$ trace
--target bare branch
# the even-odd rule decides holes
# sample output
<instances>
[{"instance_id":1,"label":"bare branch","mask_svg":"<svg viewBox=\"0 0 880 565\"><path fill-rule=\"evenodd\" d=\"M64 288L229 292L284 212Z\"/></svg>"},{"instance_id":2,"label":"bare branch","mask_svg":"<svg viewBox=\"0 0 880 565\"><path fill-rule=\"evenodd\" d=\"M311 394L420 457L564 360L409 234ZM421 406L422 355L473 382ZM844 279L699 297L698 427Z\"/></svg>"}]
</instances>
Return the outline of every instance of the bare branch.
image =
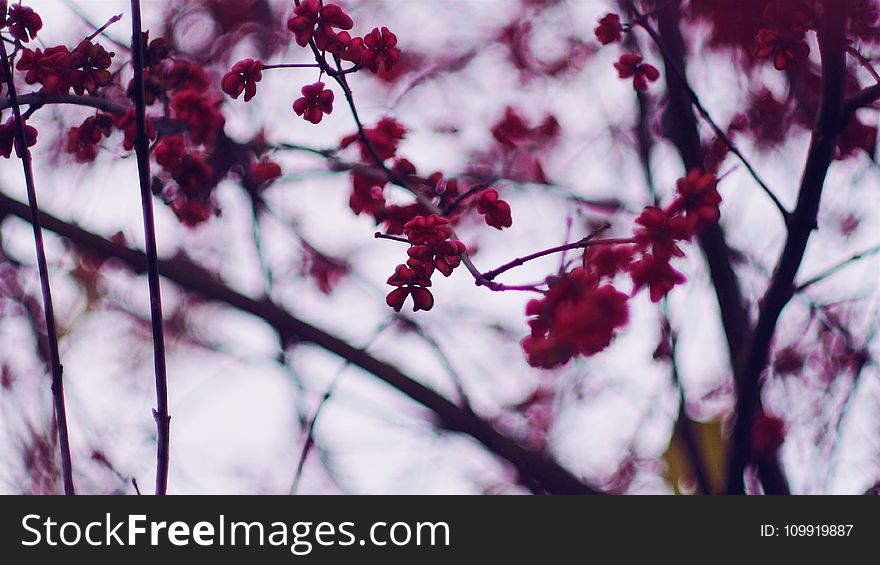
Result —
<instances>
[{"instance_id":1,"label":"bare branch","mask_svg":"<svg viewBox=\"0 0 880 565\"><path fill-rule=\"evenodd\" d=\"M181 258L159 261L160 273L186 290L213 302L220 303L262 319L289 343L310 343L351 362L355 366L371 374L431 411L442 428L470 436L495 455L510 462L517 470L524 483L539 485L543 492L558 494L601 494L545 454L530 451L497 430L488 422L473 412L452 402L445 397L402 372L397 368L294 316L270 300L250 298L226 286L213 275L189 261ZM135 272L144 273L147 261L144 253L117 244L45 213L40 214L46 228L68 239L79 248L97 256L117 259ZM0 192L0 213L5 212L23 219L29 219L28 206Z\"/></svg>"},{"instance_id":2,"label":"bare branch","mask_svg":"<svg viewBox=\"0 0 880 565\"><path fill-rule=\"evenodd\" d=\"M15 152L20 155L25 178L29 207L27 220L31 223L33 230L44 312L52 381L51 385L60 451L65 495L76 494L72 473L72 465L63 382L63 367L60 360L58 338L43 235L32 164L32 159L28 144L24 120L21 114L12 70L5 43L0 40L0 53L5 74L16 128Z\"/></svg>"},{"instance_id":3,"label":"bare branch","mask_svg":"<svg viewBox=\"0 0 880 565\"><path fill-rule=\"evenodd\" d=\"M137 133L134 145L137 159L146 249L146 258L150 299L157 406L153 413L157 428L157 454L156 495L165 495L167 491L170 449L170 417L168 407L167 372L165 354L165 344L156 234L150 185L149 139L147 131L145 109L143 35L139 0L132 0L132 41L134 77L134 97Z\"/></svg>"}]
</instances>

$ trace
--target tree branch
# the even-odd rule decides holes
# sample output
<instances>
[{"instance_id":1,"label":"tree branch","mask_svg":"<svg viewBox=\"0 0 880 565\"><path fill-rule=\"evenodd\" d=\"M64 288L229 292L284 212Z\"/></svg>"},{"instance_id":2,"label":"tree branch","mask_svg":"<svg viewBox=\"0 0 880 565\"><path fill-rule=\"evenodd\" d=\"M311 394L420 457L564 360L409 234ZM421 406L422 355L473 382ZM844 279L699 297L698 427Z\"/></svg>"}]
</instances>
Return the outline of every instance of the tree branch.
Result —
<instances>
[{"instance_id":1,"label":"tree branch","mask_svg":"<svg viewBox=\"0 0 880 565\"><path fill-rule=\"evenodd\" d=\"M706 227L697 238L704 255L719 306L722 324L726 337L731 365L735 365L750 332L747 303L742 294L738 277L732 267L732 254L720 225L716 223ZM686 171L703 165L703 151L697 129L697 119L692 110L690 96L685 80L667 80L669 102L664 117L664 130L677 149ZM679 1L667 3L658 13L659 23L659 36L666 54L664 61L667 76L680 76L686 80L683 39L679 28L680 14Z\"/></svg>"},{"instance_id":2,"label":"tree branch","mask_svg":"<svg viewBox=\"0 0 880 565\"><path fill-rule=\"evenodd\" d=\"M145 238L152 329L157 407L153 413L157 428L157 466L155 491L158 496L167 494L170 448L170 417L168 407L167 372L165 354L165 344L156 234L152 198L150 187L149 139L146 123L146 108L144 86L144 68L143 35L139 0L131 0L132 18L132 41L134 80L134 99L137 131L134 145L137 161Z\"/></svg>"},{"instance_id":3,"label":"tree branch","mask_svg":"<svg viewBox=\"0 0 880 565\"><path fill-rule=\"evenodd\" d=\"M689 83L685 74L683 66L675 64L680 57L683 64L683 56L676 52L681 45L680 30L678 34L679 41L675 43L675 50L671 50L661 37L664 25L660 23L661 35L656 32L649 24L645 16L638 11L632 2L628 1L632 13L635 17L636 23L644 29L655 42L663 58L667 75L675 78L684 93L715 134L725 145L741 162L755 181L770 199L783 218L787 222L790 214L779 199L729 137L717 124L702 103L700 99ZM671 3L667 9L658 10L659 20L663 22L663 12L673 8ZM674 8L678 13L677 2ZM698 166L702 169L702 162ZM667 86L669 82L667 78Z\"/></svg>"},{"instance_id":4,"label":"tree branch","mask_svg":"<svg viewBox=\"0 0 880 565\"><path fill-rule=\"evenodd\" d=\"M297 318L278 305L266 299L252 299L226 286L211 273L184 259L159 260L160 273L186 290L214 302L223 304L261 319L269 325L287 342L311 343L348 361L352 364L371 374L428 409L434 414L440 427L470 436L497 456L511 463L524 483L539 485L542 492L554 494L602 494L598 490L586 484L554 460L543 454L527 450L512 439L500 433L488 422L470 410L461 407L387 363L312 325ZM118 259L136 273L144 273L147 260L144 253L119 245L45 213L41 213L43 224L48 229L69 240L80 249L98 256ZM0 192L0 210L26 220L30 218L27 206Z\"/></svg>"},{"instance_id":5,"label":"tree branch","mask_svg":"<svg viewBox=\"0 0 880 565\"><path fill-rule=\"evenodd\" d=\"M846 12L829 0L825 0L822 24L818 35L822 65L822 80L820 104L802 177L797 204L790 219L787 238L768 288L762 299L758 318L737 383L737 416L734 429L732 457L729 463L728 492L732 494L744 493L744 471L750 461L753 419L760 402L760 377L766 366L772 341L780 314L795 292L794 281L803 258L810 235L817 226L817 216L826 174L832 160L839 133L845 125L844 90L846 79L846 45L845 30ZM765 482L765 493L774 494Z\"/></svg>"},{"instance_id":6,"label":"tree branch","mask_svg":"<svg viewBox=\"0 0 880 565\"><path fill-rule=\"evenodd\" d=\"M26 185L29 206L28 215L23 218L31 223L33 230L46 327L49 357L52 379L51 388L58 433L64 489L66 495L76 494L72 473L72 465L63 382L63 367L60 360L58 338L40 215L37 199L31 154L27 142L25 124L20 111L13 73L5 43L0 40L0 53L3 69L5 74L16 127L15 151L21 158Z\"/></svg>"}]
</instances>

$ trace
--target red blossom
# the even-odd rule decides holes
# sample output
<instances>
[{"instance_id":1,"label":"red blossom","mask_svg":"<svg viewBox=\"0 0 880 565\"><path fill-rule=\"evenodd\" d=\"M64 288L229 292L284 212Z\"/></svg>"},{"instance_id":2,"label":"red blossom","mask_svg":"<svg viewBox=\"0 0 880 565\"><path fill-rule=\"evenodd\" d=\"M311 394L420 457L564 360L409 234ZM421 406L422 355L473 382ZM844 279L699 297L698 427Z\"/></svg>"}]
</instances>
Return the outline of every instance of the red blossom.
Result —
<instances>
[{"instance_id":1,"label":"red blossom","mask_svg":"<svg viewBox=\"0 0 880 565\"><path fill-rule=\"evenodd\" d=\"M45 51L38 48L35 50L23 49L16 68L21 71L26 71L25 80L26 84L41 84L43 93L53 95L65 95L69 93L70 87L70 53L66 46L48 47Z\"/></svg>"},{"instance_id":2,"label":"red blossom","mask_svg":"<svg viewBox=\"0 0 880 565\"><path fill-rule=\"evenodd\" d=\"M184 137L180 135L165 136L157 143L153 151L154 158L160 166L169 171L174 170L180 163L186 149Z\"/></svg>"},{"instance_id":3,"label":"red blossom","mask_svg":"<svg viewBox=\"0 0 880 565\"><path fill-rule=\"evenodd\" d=\"M646 208L634 221L638 226L634 232L634 239L637 246L640 250L651 249L658 258L666 260L673 256L681 257L685 253L677 246L677 241L689 241L693 234L690 223L683 217L670 208L666 210L652 206Z\"/></svg>"},{"instance_id":4,"label":"red blossom","mask_svg":"<svg viewBox=\"0 0 880 565\"><path fill-rule=\"evenodd\" d=\"M70 55L69 61L71 70L69 77L70 84L75 92L80 95L87 91L90 95L95 95L98 89L108 85L111 81L112 76L109 70L114 54L106 51L101 45L94 44L88 40L83 40Z\"/></svg>"},{"instance_id":5,"label":"red blossom","mask_svg":"<svg viewBox=\"0 0 880 565\"><path fill-rule=\"evenodd\" d=\"M349 204L353 212L358 215L365 212L373 216L378 220L382 212L385 208L385 199L383 195L383 183L370 176L357 173L352 173L353 186Z\"/></svg>"},{"instance_id":6,"label":"red blossom","mask_svg":"<svg viewBox=\"0 0 880 565\"><path fill-rule=\"evenodd\" d=\"M426 213L421 204L417 203L406 205L391 205L382 210L377 220L385 223L385 231L390 234L400 234L404 233L404 226L415 217Z\"/></svg>"},{"instance_id":7,"label":"red blossom","mask_svg":"<svg viewBox=\"0 0 880 565\"><path fill-rule=\"evenodd\" d=\"M565 275L549 279L550 288L542 299L531 300L526 306L526 315L534 317L528 322L532 332L521 343L529 364L535 367L552 368L565 364L576 355L592 355L608 347L615 336L616 330L626 324L629 315L627 296L610 285L599 286L596 277L580 267Z\"/></svg>"},{"instance_id":8,"label":"red blossom","mask_svg":"<svg viewBox=\"0 0 880 565\"><path fill-rule=\"evenodd\" d=\"M133 149L135 140L137 136L137 132L135 112L135 108L129 108L127 112L121 116L115 116L113 119L114 126L118 129L123 130L124 134L123 146L125 150L129 151ZM153 127L151 119L147 117L146 121L147 137L151 140L156 138L156 133Z\"/></svg>"},{"instance_id":9,"label":"red blossom","mask_svg":"<svg viewBox=\"0 0 880 565\"><path fill-rule=\"evenodd\" d=\"M279 164L266 157L259 161L251 164L249 171L250 175L259 185L264 186L274 181L282 175L282 170Z\"/></svg>"},{"instance_id":10,"label":"red blossom","mask_svg":"<svg viewBox=\"0 0 880 565\"><path fill-rule=\"evenodd\" d=\"M772 57L774 66L778 70L784 70L791 62L806 59L810 52L808 44L804 40L804 30L793 31L778 29L761 29L756 36L754 54L759 58Z\"/></svg>"},{"instance_id":11,"label":"red blossom","mask_svg":"<svg viewBox=\"0 0 880 565\"><path fill-rule=\"evenodd\" d=\"M393 308L395 311L400 312L405 301L408 296L412 296L413 302L413 311L416 312L420 310L426 311L431 310L434 304L434 297L427 288L415 286L409 287L402 287L394 289L387 295L386 300L387 305Z\"/></svg>"},{"instance_id":12,"label":"red blossom","mask_svg":"<svg viewBox=\"0 0 880 565\"><path fill-rule=\"evenodd\" d=\"M98 152L98 144L104 137L108 137L112 134L113 120L111 114L99 113L85 119L81 125L71 128L67 134L67 143L64 147L65 151L74 155L77 162L85 163L94 161Z\"/></svg>"},{"instance_id":13,"label":"red blossom","mask_svg":"<svg viewBox=\"0 0 880 565\"><path fill-rule=\"evenodd\" d=\"M673 210L684 212L687 223L687 230L693 235L707 225L716 222L720 216L719 204L723 201L717 189L717 177L713 174L694 168L689 172L687 176L678 180L676 185L679 196L669 208Z\"/></svg>"},{"instance_id":14,"label":"red blossom","mask_svg":"<svg viewBox=\"0 0 880 565\"><path fill-rule=\"evenodd\" d=\"M434 214L427 216L417 216L405 224L404 228L404 232L412 245L427 245L436 249L452 235L452 229L449 225L449 220Z\"/></svg>"},{"instance_id":15,"label":"red blossom","mask_svg":"<svg viewBox=\"0 0 880 565\"><path fill-rule=\"evenodd\" d=\"M203 156L198 154L185 154L172 172L172 177L184 195L190 198L199 196L209 192L214 185L212 179L214 173L212 167L208 164Z\"/></svg>"},{"instance_id":16,"label":"red blossom","mask_svg":"<svg viewBox=\"0 0 880 565\"><path fill-rule=\"evenodd\" d=\"M364 134L379 157L383 161L391 158L395 155L400 142L406 134L406 128L392 117L384 117L372 128L364 128ZM340 143L340 148L344 148L354 143L358 143L360 147L362 160L369 162L374 161L368 148L363 142L359 133L354 133L342 139Z\"/></svg>"},{"instance_id":17,"label":"red blossom","mask_svg":"<svg viewBox=\"0 0 880 565\"><path fill-rule=\"evenodd\" d=\"M632 53L628 53L621 55L618 61L613 64L618 73L620 78L627 78L632 77L634 89L641 92L646 91L648 87L648 83L656 81L659 77L659 72L654 66L642 62L644 58L640 55Z\"/></svg>"},{"instance_id":18,"label":"red blossom","mask_svg":"<svg viewBox=\"0 0 880 565\"><path fill-rule=\"evenodd\" d=\"M173 212L180 221L188 227L194 227L210 219L216 212L215 208L208 202L199 198L191 199L181 195L170 201L170 206Z\"/></svg>"},{"instance_id":19,"label":"red blossom","mask_svg":"<svg viewBox=\"0 0 880 565\"><path fill-rule=\"evenodd\" d=\"M15 148L16 155L20 158L24 152L18 139L18 129L14 118L10 117L0 128L0 155L6 158L10 158L13 147ZM24 124L26 144L28 148L34 146L37 142L38 131L32 126Z\"/></svg>"},{"instance_id":20,"label":"red blossom","mask_svg":"<svg viewBox=\"0 0 880 565\"><path fill-rule=\"evenodd\" d=\"M393 275L388 279L387 284L397 287L387 295L385 303L399 313L408 295L413 297L413 311L430 310L434 304L434 297L426 287L431 286L431 281L417 270L405 265L398 265Z\"/></svg>"},{"instance_id":21,"label":"red blossom","mask_svg":"<svg viewBox=\"0 0 880 565\"><path fill-rule=\"evenodd\" d=\"M201 65L180 59L177 59L168 67L163 70L164 80L167 88L174 91L182 91L186 90L197 91L205 91L212 84L207 74Z\"/></svg>"},{"instance_id":22,"label":"red blossom","mask_svg":"<svg viewBox=\"0 0 880 565\"><path fill-rule=\"evenodd\" d=\"M503 118L493 126L491 133L498 142L508 149L513 149L523 146L539 147L558 136L560 131L559 123L553 115L547 115L539 125L534 127L530 126L522 115L515 108L507 106Z\"/></svg>"},{"instance_id":23,"label":"red blossom","mask_svg":"<svg viewBox=\"0 0 880 565\"><path fill-rule=\"evenodd\" d=\"M359 37L352 37L347 31L342 31L337 34L337 40L333 48L328 50L337 55L340 59L354 63L360 62L365 50L364 40Z\"/></svg>"},{"instance_id":24,"label":"red blossom","mask_svg":"<svg viewBox=\"0 0 880 565\"><path fill-rule=\"evenodd\" d=\"M42 28L43 23L40 17L32 8L18 4L13 4L9 9L8 16L6 24L12 37L17 40L25 43L36 38L37 32Z\"/></svg>"},{"instance_id":25,"label":"red blossom","mask_svg":"<svg viewBox=\"0 0 880 565\"><path fill-rule=\"evenodd\" d=\"M619 14L610 13L599 20L599 24L594 31L599 42L605 45L619 41L621 37L622 29Z\"/></svg>"},{"instance_id":26,"label":"red blossom","mask_svg":"<svg viewBox=\"0 0 880 565\"><path fill-rule=\"evenodd\" d=\"M325 84L322 82L317 82L312 84L302 87L301 91L302 97L294 101L293 106L294 112L305 120L317 125L322 121L324 114L330 114L333 109L334 93L330 90L324 88Z\"/></svg>"},{"instance_id":27,"label":"red blossom","mask_svg":"<svg viewBox=\"0 0 880 565\"><path fill-rule=\"evenodd\" d=\"M633 259L634 247L625 245L590 245L585 250L583 257L584 268L598 278L613 278L619 273L627 270Z\"/></svg>"},{"instance_id":28,"label":"red blossom","mask_svg":"<svg viewBox=\"0 0 880 565\"><path fill-rule=\"evenodd\" d=\"M375 73L378 73L381 65L386 72L391 70L400 58L400 50L396 47L397 43L397 36L385 27L380 28L375 28L363 38L364 51L360 59L360 64Z\"/></svg>"},{"instance_id":29,"label":"red blossom","mask_svg":"<svg viewBox=\"0 0 880 565\"><path fill-rule=\"evenodd\" d=\"M263 62L251 58L247 58L237 62L232 66L231 70L224 75L221 81L221 87L224 93L236 100L244 91L244 101L248 102L255 96L257 87L256 83L260 81L262 77Z\"/></svg>"},{"instance_id":30,"label":"red blossom","mask_svg":"<svg viewBox=\"0 0 880 565\"><path fill-rule=\"evenodd\" d=\"M484 216L486 224L500 230L512 226L511 206L505 201L500 199L498 192L494 189L488 189L479 193L476 199L477 211Z\"/></svg>"},{"instance_id":31,"label":"red blossom","mask_svg":"<svg viewBox=\"0 0 880 565\"><path fill-rule=\"evenodd\" d=\"M630 266L630 273L633 283L633 293L648 286L651 302L658 302L678 284L683 284L687 280L684 275L674 269L670 264L669 260L647 253Z\"/></svg>"},{"instance_id":32,"label":"red blossom","mask_svg":"<svg viewBox=\"0 0 880 565\"><path fill-rule=\"evenodd\" d=\"M221 101L213 94L194 89L187 89L176 92L171 98L171 107L174 111L177 118L187 123L189 136L192 141L197 144L212 143L225 124L225 119L220 110Z\"/></svg>"},{"instance_id":33,"label":"red blossom","mask_svg":"<svg viewBox=\"0 0 880 565\"><path fill-rule=\"evenodd\" d=\"M297 43L304 48L313 38L319 51L332 49L337 40L337 35L334 29L349 30L353 27L353 20L336 4L327 4L322 7L319 0L303 0L293 11L293 15L288 19L287 24L288 29L293 32Z\"/></svg>"},{"instance_id":34,"label":"red blossom","mask_svg":"<svg viewBox=\"0 0 880 565\"><path fill-rule=\"evenodd\" d=\"M429 277L436 268L443 276L448 277L452 274L453 270L460 265L461 261L460 255L465 253L467 249L463 242L456 240L447 240L438 246L432 247L428 245L413 245L407 251L409 258L407 265L424 273Z\"/></svg>"}]
</instances>

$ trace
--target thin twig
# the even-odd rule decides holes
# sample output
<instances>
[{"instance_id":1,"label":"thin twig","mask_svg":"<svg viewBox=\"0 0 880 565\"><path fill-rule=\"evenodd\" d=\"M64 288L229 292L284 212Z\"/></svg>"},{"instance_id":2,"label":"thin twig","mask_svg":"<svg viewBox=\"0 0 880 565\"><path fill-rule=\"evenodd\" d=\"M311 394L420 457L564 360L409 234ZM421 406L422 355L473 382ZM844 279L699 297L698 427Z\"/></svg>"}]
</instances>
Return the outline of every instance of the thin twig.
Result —
<instances>
[{"instance_id":1,"label":"thin twig","mask_svg":"<svg viewBox=\"0 0 880 565\"><path fill-rule=\"evenodd\" d=\"M872 64L872 62L857 49L853 46L847 46L847 52L854 57L861 66L867 70L870 75L874 78L875 82L880 83L880 76Z\"/></svg>"},{"instance_id":2,"label":"thin twig","mask_svg":"<svg viewBox=\"0 0 880 565\"><path fill-rule=\"evenodd\" d=\"M669 304L668 297L664 297L662 307L663 322L668 332L669 345L670 349L669 354L672 381L678 392L679 412L675 426L680 433L682 440L690 458L698 488L704 494L713 494L713 492L694 432L693 421L689 418L685 393L681 378L677 357L677 333L672 329L669 314Z\"/></svg>"},{"instance_id":3,"label":"thin twig","mask_svg":"<svg viewBox=\"0 0 880 565\"><path fill-rule=\"evenodd\" d=\"M134 76L134 101L135 105L137 133L134 145L138 168L147 260L154 356L157 408L153 411L157 427L157 452L156 495L163 495L167 493L170 448L170 418L168 406L167 374L165 352L165 345L157 244L150 183L149 140L146 126L144 80L144 60L140 4L140 0L131 0L132 18L132 41Z\"/></svg>"},{"instance_id":4,"label":"thin twig","mask_svg":"<svg viewBox=\"0 0 880 565\"><path fill-rule=\"evenodd\" d=\"M775 194L757 172L751 164L729 137L717 124L704 106L696 93L691 87L683 70L671 63L671 59L659 35L649 24L646 17L638 11L635 5L631 3L630 9L634 16L637 24L644 29L654 41L667 63L667 67L672 70L675 76L687 93L693 105L701 116L709 125L716 135L726 146L741 161L752 177L767 195L787 223L790 213Z\"/></svg>"},{"instance_id":5,"label":"thin twig","mask_svg":"<svg viewBox=\"0 0 880 565\"><path fill-rule=\"evenodd\" d=\"M315 442L314 433L318 420L328 402L332 396L342 376L351 365L351 360L347 359L343 365L337 372L324 392L308 423L307 432L305 440L298 461L292 485L290 491L290 495L295 495L302 477L305 463L309 453ZM365 352L394 320L393 316L378 326L368 341L361 349Z\"/></svg>"},{"instance_id":6,"label":"thin twig","mask_svg":"<svg viewBox=\"0 0 880 565\"><path fill-rule=\"evenodd\" d=\"M798 285L795 289L794 293L799 293L835 274L846 267L860 260L880 253L880 244L871 248L853 255L839 262L833 266Z\"/></svg>"},{"instance_id":7,"label":"thin twig","mask_svg":"<svg viewBox=\"0 0 880 565\"><path fill-rule=\"evenodd\" d=\"M481 183L472 187L464 193L459 196L443 210L443 216L448 217L453 212L466 200L478 192L489 187L492 183Z\"/></svg>"},{"instance_id":8,"label":"thin twig","mask_svg":"<svg viewBox=\"0 0 880 565\"><path fill-rule=\"evenodd\" d=\"M38 204L30 150L28 146L24 120L21 115L13 74L5 44L0 41L0 53L12 107L16 128L15 152L20 155L25 178L31 222L34 236L45 320L52 380L51 387L58 433L58 437L65 495L75 495L75 489L72 473L72 465L63 382L63 367L60 360L59 345L44 242L40 212Z\"/></svg>"},{"instance_id":9,"label":"thin twig","mask_svg":"<svg viewBox=\"0 0 880 565\"><path fill-rule=\"evenodd\" d=\"M440 429L469 435L495 455L510 462L521 477L541 486L541 491L557 494L602 494L546 454L530 451L499 431L487 420L464 409L444 396L394 366L371 355L341 339L294 316L285 309L265 298L254 299L228 287L204 269L183 257L158 261L161 274L189 293L200 296L211 302L224 305L262 320L272 328L288 343L309 343L347 360L432 412ZM82 251L101 257L117 259L135 273L144 273L147 263L145 253L115 243L44 212L42 216L44 227L69 240ZM30 217L27 205L0 192L0 215L7 213L26 220Z\"/></svg>"},{"instance_id":10,"label":"thin twig","mask_svg":"<svg viewBox=\"0 0 880 565\"><path fill-rule=\"evenodd\" d=\"M320 68L320 65L316 63L299 63L297 64L265 64L262 66L262 70L280 69L287 68Z\"/></svg>"},{"instance_id":11,"label":"thin twig","mask_svg":"<svg viewBox=\"0 0 880 565\"><path fill-rule=\"evenodd\" d=\"M376 239L384 239L399 242L405 243L409 244L410 243L409 239L405 237L387 234L382 233L377 231L373 234Z\"/></svg>"},{"instance_id":12,"label":"thin twig","mask_svg":"<svg viewBox=\"0 0 880 565\"><path fill-rule=\"evenodd\" d=\"M98 27L90 19L73 0L64 0L66 7L70 10L85 24L92 28ZM101 29L101 34L112 43L123 50L128 51L130 47L123 41L115 38L106 32L106 27Z\"/></svg>"},{"instance_id":13,"label":"thin twig","mask_svg":"<svg viewBox=\"0 0 880 565\"><path fill-rule=\"evenodd\" d=\"M491 281L499 275L514 268L533 260L553 254L575 249L584 248L599 245L622 245L634 243L632 239L613 238L607 239L595 239L596 236L608 227L599 230L577 241L542 250L510 261L492 270L488 271L481 276L488 281Z\"/></svg>"},{"instance_id":14,"label":"thin twig","mask_svg":"<svg viewBox=\"0 0 880 565\"><path fill-rule=\"evenodd\" d=\"M104 24L93 33L86 37L86 41L91 41L100 34L101 34L111 25L121 20L123 16L122 14L118 14L113 16Z\"/></svg>"}]
</instances>

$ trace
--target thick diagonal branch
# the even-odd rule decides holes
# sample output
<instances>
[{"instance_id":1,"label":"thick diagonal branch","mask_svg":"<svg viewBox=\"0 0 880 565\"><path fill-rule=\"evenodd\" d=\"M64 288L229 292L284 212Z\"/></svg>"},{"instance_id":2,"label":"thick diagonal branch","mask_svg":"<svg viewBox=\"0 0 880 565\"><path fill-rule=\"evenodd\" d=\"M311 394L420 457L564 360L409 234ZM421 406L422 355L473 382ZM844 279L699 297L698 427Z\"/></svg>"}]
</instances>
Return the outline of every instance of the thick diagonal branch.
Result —
<instances>
[{"instance_id":1,"label":"thick diagonal branch","mask_svg":"<svg viewBox=\"0 0 880 565\"><path fill-rule=\"evenodd\" d=\"M497 456L510 462L515 468L524 484L540 486L540 491L555 494L601 494L601 492L584 483L549 456L525 449L512 439L502 434L486 421L465 407L461 407L432 389L427 387L388 363L378 359L341 339L295 317L280 306L266 299L260 300L248 297L226 286L214 275L184 259L159 260L159 272L188 292L252 315L266 322L287 342L310 343L336 355L376 377L434 413L440 427L470 436ZM122 246L42 212L43 225L48 229L68 239L81 250L101 257L118 259L134 272L144 273L147 263L145 253ZM30 216L26 205L0 193L0 211L28 220Z\"/></svg>"},{"instance_id":2,"label":"thick diagonal branch","mask_svg":"<svg viewBox=\"0 0 880 565\"><path fill-rule=\"evenodd\" d=\"M820 51L822 62L822 85L819 111L813 128L810 146L800 185L798 200L789 222L787 238L768 287L762 299L758 318L738 380L737 419L734 430L732 457L729 466L728 490L731 494L744 492L743 473L750 459L753 420L760 401L760 378L767 364L772 341L780 314L795 292L794 281L802 261L812 231L817 227L817 215L826 176L840 132L846 124L844 101L844 90L846 79L846 64L845 11L830 0L826 0L819 38Z\"/></svg>"}]
</instances>

